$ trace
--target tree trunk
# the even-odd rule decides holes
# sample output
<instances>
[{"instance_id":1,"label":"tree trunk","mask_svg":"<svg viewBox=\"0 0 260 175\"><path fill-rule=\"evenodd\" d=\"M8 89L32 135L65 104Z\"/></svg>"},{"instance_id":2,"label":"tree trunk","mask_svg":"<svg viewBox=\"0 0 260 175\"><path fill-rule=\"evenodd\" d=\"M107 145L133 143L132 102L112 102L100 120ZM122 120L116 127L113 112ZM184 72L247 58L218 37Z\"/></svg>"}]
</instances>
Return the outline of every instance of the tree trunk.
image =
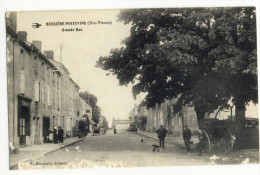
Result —
<instances>
[{"instance_id":1,"label":"tree trunk","mask_svg":"<svg viewBox=\"0 0 260 175\"><path fill-rule=\"evenodd\" d=\"M235 104L235 116L236 132L236 139L237 137L236 142L237 148L243 148L243 143L244 145L243 138L244 138L243 133L244 126L245 114L245 110L246 110L245 106L245 102L244 102L241 100L237 100Z\"/></svg>"},{"instance_id":2,"label":"tree trunk","mask_svg":"<svg viewBox=\"0 0 260 175\"><path fill-rule=\"evenodd\" d=\"M242 125L240 124L242 124L241 121L242 123L245 119L245 108L246 110L245 106L245 102L241 101L237 101L235 105L236 109L235 107L235 120L236 124Z\"/></svg>"},{"instance_id":3,"label":"tree trunk","mask_svg":"<svg viewBox=\"0 0 260 175\"><path fill-rule=\"evenodd\" d=\"M198 124L200 129L203 125L203 120L204 122L206 112L204 112L197 110L199 111L195 111L197 116Z\"/></svg>"}]
</instances>

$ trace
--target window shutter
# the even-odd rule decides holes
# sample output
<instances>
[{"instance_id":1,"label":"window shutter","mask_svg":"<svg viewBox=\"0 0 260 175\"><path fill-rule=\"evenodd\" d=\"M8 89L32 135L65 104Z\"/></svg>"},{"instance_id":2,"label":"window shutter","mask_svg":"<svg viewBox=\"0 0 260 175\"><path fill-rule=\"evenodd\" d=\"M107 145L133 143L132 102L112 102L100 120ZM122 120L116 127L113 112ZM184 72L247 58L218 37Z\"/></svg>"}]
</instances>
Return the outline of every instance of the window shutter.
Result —
<instances>
[{"instance_id":1,"label":"window shutter","mask_svg":"<svg viewBox=\"0 0 260 175\"><path fill-rule=\"evenodd\" d=\"M35 101L37 101L38 103L39 99L39 81L35 81Z\"/></svg>"},{"instance_id":2,"label":"window shutter","mask_svg":"<svg viewBox=\"0 0 260 175\"><path fill-rule=\"evenodd\" d=\"M47 103L49 107L51 104L50 93L50 89L48 85L47 88Z\"/></svg>"},{"instance_id":3,"label":"window shutter","mask_svg":"<svg viewBox=\"0 0 260 175\"><path fill-rule=\"evenodd\" d=\"M25 94L25 72L22 70L20 70L20 93Z\"/></svg>"},{"instance_id":4,"label":"window shutter","mask_svg":"<svg viewBox=\"0 0 260 175\"><path fill-rule=\"evenodd\" d=\"M41 93L42 103L44 104L45 103L44 98L44 84L42 84L41 87Z\"/></svg>"}]
</instances>

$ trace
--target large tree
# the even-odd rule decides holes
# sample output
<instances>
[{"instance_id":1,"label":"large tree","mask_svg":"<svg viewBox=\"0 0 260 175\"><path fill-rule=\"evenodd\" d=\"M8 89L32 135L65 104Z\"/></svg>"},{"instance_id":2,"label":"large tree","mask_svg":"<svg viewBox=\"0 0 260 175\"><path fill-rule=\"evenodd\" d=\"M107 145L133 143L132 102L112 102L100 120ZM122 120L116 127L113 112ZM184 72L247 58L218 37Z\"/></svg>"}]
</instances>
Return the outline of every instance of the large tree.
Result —
<instances>
[{"instance_id":1,"label":"large tree","mask_svg":"<svg viewBox=\"0 0 260 175\"><path fill-rule=\"evenodd\" d=\"M178 100L174 107L176 112L180 111L182 105L186 104L194 107L200 124L203 120L206 112L210 112L216 109L220 106L227 106L227 102L232 98L236 108L236 114L239 120L244 119L245 104L252 100L257 103L257 73L256 69L257 65L256 54L256 21L255 8L251 7L243 8L214 8L158 9L134 9L121 11L118 17L121 22L132 25L130 36L123 41L124 47L111 50L110 56L100 57L96 65L108 71L117 76L121 85L134 84L133 91L134 96L142 92L148 92L144 102L147 107L152 107L163 102L165 99L178 98Z\"/></svg>"}]
</instances>

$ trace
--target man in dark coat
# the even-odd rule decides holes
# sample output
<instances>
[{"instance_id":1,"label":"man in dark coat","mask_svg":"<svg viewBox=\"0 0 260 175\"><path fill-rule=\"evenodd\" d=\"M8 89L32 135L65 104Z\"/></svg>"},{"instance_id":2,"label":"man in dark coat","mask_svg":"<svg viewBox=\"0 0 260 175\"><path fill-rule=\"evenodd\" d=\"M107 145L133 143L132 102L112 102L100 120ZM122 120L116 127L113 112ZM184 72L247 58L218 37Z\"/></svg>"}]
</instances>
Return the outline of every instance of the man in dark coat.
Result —
<instances>
[{"instance_id":1,"label":"man in dark coat","mask_svg":"<svg viewBox=\"0 0 260 175\"><path fill-rule=\"evenodd\" d=\"M183 133L183 137L187 152L191 151L190 150L190 146L191 132L187 125L185 125L184 128Z\"/></svg>"},{"instance_id":2,"label":"man in dark coat","mask_svg":"<svg viewBox=\"0 0 260 175\"><path fill-rule=\"evenodd\" d=\"M59 143L63 143L63 136L64 132L61 126L59 126L58 133L58 137Z\"/></svg>"},{"instance_id":3,"label":"man in dark coat","mask_svg":"<svg viewBox=\"0 0 260 175\"><path fill-rule=\"evenodd\" d=\"M160 129L159 128L156 132L158 135L160 147L163 147L161 148L165 149L164 142L164 140L168 131L162 127L164 126L162 125L161 124Z\"/></svg>"},{"instance_id":4,"label":"man in dark coat","mask_svg":"<svg viewBox=\"0 0 260 175\"><path fill-rule=\"evenodd\" d=\"M59 143L58 142L58 138L57 127L54 127L53 134L54 145L55 144Z\"/></svg>"}]
</instances>

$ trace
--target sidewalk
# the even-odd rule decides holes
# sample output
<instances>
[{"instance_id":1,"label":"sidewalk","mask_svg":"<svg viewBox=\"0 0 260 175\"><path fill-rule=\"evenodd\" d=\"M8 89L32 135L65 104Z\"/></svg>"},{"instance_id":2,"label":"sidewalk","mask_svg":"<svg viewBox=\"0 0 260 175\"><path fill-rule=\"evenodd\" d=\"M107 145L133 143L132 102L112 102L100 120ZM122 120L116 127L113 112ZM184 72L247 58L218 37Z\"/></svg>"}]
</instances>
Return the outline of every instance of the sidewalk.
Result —
<instances>
[{"instance_id":1,"label":"sidewalk","mask_svg":"<svg viewBox=\"0 0 260 175\"><path fill-rule=\"evenodd\" d=\"M171 135L166 135L165 142L168 143L176 145L180 147L186 148L185 147L183 137L181 136L176 137ZM157 133L150 132L144 131L139 130L138 133L140 135L152 138L158 140L158 138ZM199 142L197 136L192 136L191 139L193 142L193 144L191 144L191 147L197 143Z\"/></svg>"},{"instance_id":2,"label":"sidewalk","mask_svg":"<svg viewBox=\"0 0 260 175\"><path fill-rule=\"evenodd\" d=\"M10 170L13 169L17 168L19 163L24 162L35 160L43 156L47 155L60 149L64 148L73 144L81 141L88 137L82 138L72 137L74 138L66 138L63 143L53 144L55 143L46 143L39 145L35 145L22 148L19 148L19 154L11 154L9 157L9 165Z\"/></svg>"}]
</instances>

